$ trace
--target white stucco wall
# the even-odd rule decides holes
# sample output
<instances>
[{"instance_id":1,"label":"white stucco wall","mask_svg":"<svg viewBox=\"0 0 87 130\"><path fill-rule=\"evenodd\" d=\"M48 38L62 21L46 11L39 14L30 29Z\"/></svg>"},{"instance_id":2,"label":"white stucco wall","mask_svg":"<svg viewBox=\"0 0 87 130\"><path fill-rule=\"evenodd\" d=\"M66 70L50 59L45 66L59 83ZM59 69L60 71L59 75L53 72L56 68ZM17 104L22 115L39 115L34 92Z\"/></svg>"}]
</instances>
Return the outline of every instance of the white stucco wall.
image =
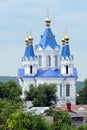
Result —
<instances>
[{"instance_id":1,"label":"white stucco wall","mask_svg":"<svg viewBox=\"0 0 87 130\"><path fill-rule=\"evenodd\" d=\"M47 83L47 84L54 83L57 85L57 92L56 93L58 97L58 101L56 105L58 106L66 104L68 101L72 103L70 104L76 104L76 92L75 79L73 78L65 78L67 79L61 78L40 78L34 79L32 78L28 79L30 78L26 78L22 80L25 81L21 83L23 87L22 88L24 92L25 90L29 91L29 88L30 84L34 84L32 85L37 86L40 84ZM67 97L66 94L66 84L69 84L70 86L70 96ZM62 98L60 95L60 84L63 84L62 89Z\"/></svg>"}]
</instances>

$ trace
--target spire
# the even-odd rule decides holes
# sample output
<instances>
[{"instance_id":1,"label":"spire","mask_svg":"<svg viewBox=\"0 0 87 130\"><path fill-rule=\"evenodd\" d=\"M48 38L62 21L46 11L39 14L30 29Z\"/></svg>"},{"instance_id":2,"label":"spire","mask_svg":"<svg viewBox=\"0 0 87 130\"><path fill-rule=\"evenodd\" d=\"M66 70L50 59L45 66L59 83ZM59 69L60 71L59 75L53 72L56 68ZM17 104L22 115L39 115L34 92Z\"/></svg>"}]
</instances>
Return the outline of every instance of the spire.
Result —
<instances>
[{"instance_id":1,"label":"spire","mask_svg":"<svg viewBox=\"0 0 87 130\"><path fill-rule=\"evenodd\" d=\"M62 47L61 56L65 57L69 57L70 55L70 48L68 43L69 43L68 31L67 29L64 33L65 36L64 36L62 40L62 44L63 46Z\"/></svg>"},{"instance_id":2,"label":"spire","mask_svg":"<svg viewBox=\"0 0 87 130\"><path fill-rule=\"evenodd\" d=\"M70 55L70 48L68 42L69 44L69 42L68 29L66 29L65 34L65 38L64 36L65 42L65 49L64 56L66 57L70 57L71 53Z\"/></svg>"},{"instance_id":3,"label":"spire","mask_svg":"<svg viewBox=\"0 0 87 130\"><path fill-rule=\"evenodd\" d=\"M46 27L50 27L51 19L50 21L49 14L49 10L47 8L47 17L45 21L46 23Z\"/></svg>"},{"instance_id":4,"label":"spire","mask_svg":"<svg viewBox=\"0 0 87 130\"><path fill-rule=\"evenodd\" d=\"M31 29L28 35L28 31L27 34L27 38L25 40L27 46L26 46L25 50L24 57L27 57L29 59L31 56L34 60L35 56L34 51L32 43L33 43L32 31Z\"/></svg>"},{"instance_id":5,"label":"spire","mask_svg":"<svg viewBox=\"0 0 87 130\"><path fill-rule=\"evenodd\" d=\"M64 35L62 39L61 42L62 40L62 45L61 56L65 57L64 56L65 52L65 42Z\"/></svg>"}]
</instances>

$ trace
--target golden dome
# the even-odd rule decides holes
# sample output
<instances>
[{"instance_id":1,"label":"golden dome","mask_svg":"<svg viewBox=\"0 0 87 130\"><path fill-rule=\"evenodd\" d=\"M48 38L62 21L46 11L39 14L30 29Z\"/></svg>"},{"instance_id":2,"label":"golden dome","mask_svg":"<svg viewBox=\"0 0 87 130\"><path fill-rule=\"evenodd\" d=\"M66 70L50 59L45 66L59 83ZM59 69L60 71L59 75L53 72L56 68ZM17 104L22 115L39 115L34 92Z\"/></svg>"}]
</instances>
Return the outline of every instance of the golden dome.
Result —
<instances>
[{"instance_id":1,"label":"golden dome","mask_svg":"<svg viewBox=\"0 0 87 130\"><path fill-rule=\"evenodd\" d=\"M62 42L64 45L65 41L64 36L62 39Z\"/></svg>"},{"instance_id":2,"label":"golden dome","mask_svg":"<svg viewBox=\"0 0 87 130\"><path fill-rule=\"evenodd\" d=\"M64 36L65 41L69 41L70 38L66 35L65 38Z\"/></svg>"},{"instance_id":3,"label":"golden dome","mask_svg":"<svg viewBox=\"0 0 87 130\"><path fill-rule=\"evenodd\" d=\"M48 27L49 27L51 22L50 18L47 16L46 20L45 20L47 28Z\"/></svg>"},{"instance_id":4,"label":"golden dome","mask_svg":"<svg viewBox=\"0 0 87 130\"><path fill-rule=\"evenodd\" d=\"M45 21L46 22L51 22L50 17L49 19L48 15Z\"/></svg>"},{"instance_id":5,"label":"golden dome","mask_svg":"<svg viewBox=\"0 0 87 130\"><path fill-rule=\"evenodd\" d=\"M28 36L29 34L27 31L27 36L25 40L26 44L26 45L30 45L28 44L33 42L32 31L30 29L30 36Z\"/></svg>"},{"instance_id":6,"label":"golden dome","mask_svg":"<svg viewBox=\"0 0 87 130\"><path fill-rule=\"evenodd\" d=\"M27 46L29 43L28 37L28 33L27 31L27 36L25 40Z\"/></svg>"},{"instance_id":7,"label":"golden dome","mask_svg":"<svg viewBox=\"0 0 87 130\"><path fill-rule=\"evenodd\" d=\"M33 42L32 31L31 29L30 31L30 36L28 37L29 43L32 43Z\"/></svg>"},{"instance_id":8,"label":"golden dome","mask_svg":"<svg viewBox=\"0 0 87 130\"><path fill-rule=\"evenodd\" d=\"M65 37L64 38L66 42L68 42L70 38L69 39L68 33L68 29L66 29L65 33Z\"/></svg>"},{"instance_id":9,"label":"golden dome","mask_svg":"<svg viewBox=\"0 0 87 130\"><path fill-rule=\"evenodd\" d=\"M46 26L49 27L51 22L50 18L49 17L49 9L46 10L47 14L47 17L45 21L46 22Z\"/></svg>"},{"instance_id":10,"label":"golden dome","mask_svg":"<svg viewBox=\"0 0 87 130\"><path fill-rule=\"evenodd\" d=\"M25 42L28 42L28 37L26 37Z\"/></svg>"},{"instance_id":11,"label":"golden dome","mask_svg":"<svg viewBox=\"0 0 87 130\"><path fill-rule=\"evenodd\" d=\"M33 38L31 34L28 38L29 43L32 43L33 42Z\"/></svg>"}]
</instances>

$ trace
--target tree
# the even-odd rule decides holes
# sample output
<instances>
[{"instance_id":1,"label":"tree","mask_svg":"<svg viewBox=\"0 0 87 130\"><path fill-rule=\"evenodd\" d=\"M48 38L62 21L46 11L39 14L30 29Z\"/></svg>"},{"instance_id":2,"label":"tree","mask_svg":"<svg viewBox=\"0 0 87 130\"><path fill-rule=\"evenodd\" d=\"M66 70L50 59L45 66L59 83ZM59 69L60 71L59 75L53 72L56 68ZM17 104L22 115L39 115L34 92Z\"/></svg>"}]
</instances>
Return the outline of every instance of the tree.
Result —
<instances>
[{"instance_id":1,"label":"tree","mask_svg":"<svg viewBox=\"0 0 87 130\"><path fill-rule=\"evenodd\" d=\"M11 79L10 81L3 83L4 82L0 82L0 98L4 99L5 98L12 100L19 101L20 101L20 95L22 94L22 90L20 86L13 81Z\"/></svg>"},{"instance_id":2,"label":"tree","mask_svg":"<svg viewBox=\"0 0 87 130\"><path fill-rule=\"evenodd\" d=\"M29 91L25 91L26 99L27 100L31 100L34 106L49 106L53 103L52 102L56 103L57 101L56 90L57 92L56 84L49 84L43 83L45 84L40 84L39 86L35 87L32 85L30 86L30 90Z\"/></svg>"},{"instance_id":3,"label":"tree","mask_svg":"<svg viewBox=\"0 0 87 130\"><path fill-rule=\"evenodd\" d=\"M87 79L85 79L84 82L85 83L84 87L80 90L79 90L76 102L78 103L76 104L87 104Z\"/></svg>"},{"instance_id":4,"label":"tree","mask_svg":"<svg viewBox=\"0 0 87 130\"><path fill-rule=\"evenodd\" d=\"M16 112L12 114L9 118L6 123L6 130L52 130L51 125L46 122L45 120L41 115L37 115L27 112L16 111Z\"/></svg>"},{"instance_id":5,"label":"tree","mask_svg":"<svg viewBox=\"0 0 87 130\"><path fill-rule=\"evenodd\" d=\"M20 109L21 111L23 107L23 103L21 102L17 102L7 99L0 99L0 126L5 124L10 115L15 112L15 111Z\"/></svg>"},{"instance_id":6,"label":"tree","mask_svg":"<svg viewBox=\"0 0 87 130\"><path fill-rule=\"evenodd\" d=\"M72 122L71 118L68 113L67 111L57 110L53 110L53 108L51 106L49 109L45 111L47 116L53 116L54 120L54 122L60 119L62 122L63 123L70 125L72 124Z\"/></svg>"},{"instance_id":7,"label":"tree","mask_svg":"<svg viewBox=\"0 0 87 130\"><path fill-rule=\"evenodd\" d=\"M87 130L87 125L81 125L77 127L76 130Z\"/></svg>"},{"instance_id":8,"label":"tree","mask_svg":"<svg viewBox=\"0 0 87 130\"><path fill-rule=\"evenodd\" d=\"M20 110L18 109L22 110L23 107L24 109L23 102L21 100L20 96L22 92L22 90L20 86L13 81L9 80L11 81L6 82L2 83L4 82L0 82L0 130L3 129L5 130L4 127L5 124L10 115L10 114L14 113L17 109Z\"/></svg>"},{"instance_id":9,"label":"tree","mask_svg":"<svg viewBox=\"0 0 87 130\"><path fill-rule=\"evenodd\" d=\"M60 110L56 111L51 108L45 111L47 116L53 116L54 120L53 125L53 130L68 130L72 130L72 122L71 118L68 113L67 111L62 111ZM65 128L66 128L67 129L65 129Z\"/></svg>"}]
</instances>

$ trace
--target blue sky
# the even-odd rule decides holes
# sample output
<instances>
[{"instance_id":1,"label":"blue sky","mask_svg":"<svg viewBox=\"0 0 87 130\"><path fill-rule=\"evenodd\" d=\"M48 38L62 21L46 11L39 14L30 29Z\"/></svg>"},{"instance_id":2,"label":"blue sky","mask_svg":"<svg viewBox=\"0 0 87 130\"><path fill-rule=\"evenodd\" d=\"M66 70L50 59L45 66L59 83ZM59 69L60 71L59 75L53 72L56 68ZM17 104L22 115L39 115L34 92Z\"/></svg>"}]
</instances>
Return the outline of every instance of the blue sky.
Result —
<instances>
[{"instance_id":1,"label":"blue sky","mask_svg":"<svg viewBox=\"0 0 87 130\"><path fill-rule=\"evenodd\" d=\"M87 0L75 0L72 1L68 0L38 0L40 1L34 0L17 0L13 1L9 0L0 0L0 75L15 76L17 76L17 69L22 66L21 65L21 57L22 57L24 53L25 45L26 32L32 29L32 33L34 38L34 44L39 42L40 39L40 35L43 34L45 27L45 23L44 23L46 16L46 9L49 9L50 11L51 25L52 30L56 37L55 36L57 43L61 45L61 41L63 34L64 30L67 29L69 30L70 44L71 53L74 55L74 60L75 58L74 65L77 67L78 71L78 76L79 76L78 80L84 80L87 76L87 62L86 58L87 54Z\"/></svg>"}]
</instances>

